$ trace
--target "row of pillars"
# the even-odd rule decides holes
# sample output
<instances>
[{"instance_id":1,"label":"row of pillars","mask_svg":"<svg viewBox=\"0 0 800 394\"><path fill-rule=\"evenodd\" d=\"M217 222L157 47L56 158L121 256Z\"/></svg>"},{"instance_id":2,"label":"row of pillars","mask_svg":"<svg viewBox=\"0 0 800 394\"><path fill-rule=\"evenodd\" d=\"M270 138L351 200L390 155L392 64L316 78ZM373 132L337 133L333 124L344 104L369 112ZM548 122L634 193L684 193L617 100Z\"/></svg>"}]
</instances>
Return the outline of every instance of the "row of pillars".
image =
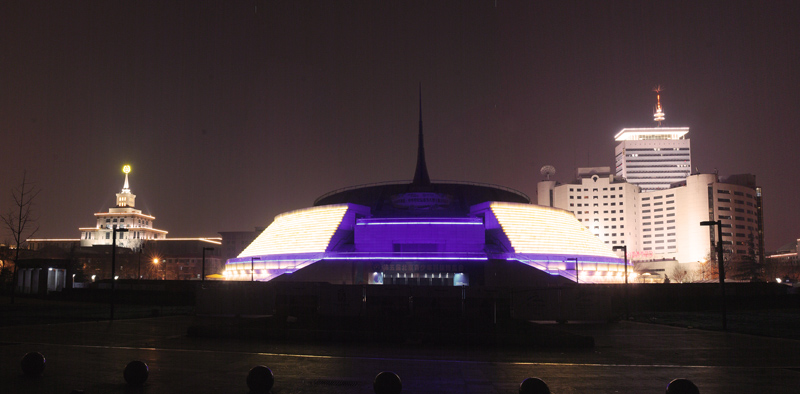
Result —
<instances>
[{"instance_id":1,"label":"row of pillars","mask_svg":"<svg viewBox=\"0 0 800 394\"><path fill-rule=\"evenodd\" d=\"M266 394L270 392L275 382L274 374L267 366L259 365L252 368L247 375L246 383L252 394ZM402 390L402 383L400 377L393 372L385 371L377 374L373 381L373 387L375 394L400 394ZM149 367L143 361L135 360L128 363L123 371L123 377L127 385L133 387L139 387L145 384L149 376ZM21 362L22 371L26 377L37 378L43 375L46 361L44 356L37 352L26 353ZM542 379L531 377L520 383L519 394L551 394L549 387ZM694 383L686 379L674 379L667 385L666 394L699 394L699 390ZM71 394L81 394L84 390L73 390Z\"/></svg>"}]
</instances>

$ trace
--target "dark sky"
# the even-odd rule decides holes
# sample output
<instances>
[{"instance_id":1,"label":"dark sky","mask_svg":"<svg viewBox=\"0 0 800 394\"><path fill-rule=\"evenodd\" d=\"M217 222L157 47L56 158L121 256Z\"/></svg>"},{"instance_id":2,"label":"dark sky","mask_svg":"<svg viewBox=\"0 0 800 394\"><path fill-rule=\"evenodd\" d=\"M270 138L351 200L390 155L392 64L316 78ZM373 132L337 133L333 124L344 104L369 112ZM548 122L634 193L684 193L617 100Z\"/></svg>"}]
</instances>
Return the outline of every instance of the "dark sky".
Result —
<instances>
[{"instance_id":1,"label":"dark sky","mask_svg":"<svg viewBox=\"0 0 800 394\"><path fill-rule=\"evenodd\" d=\"M41 237L78 238L78 227L95 225L92 213L107 210L123 183L122 164L131 163L130 183L140 209L157 217L156 226L170 231L169 236L215 236L218 231L245 230L268 225L276 214L310 206L316 197L339 187L412 178L415 164L419 82L422 86L428 168L433 179L492 183L522 190L534 199L542 165L555 165L559 181L571 181L576 166L613 166L615 135L622 127L653 127L654 85L662 85L666 126L689 126L694 168L723 175L753 173L764 190L767 250L800 238L798 163L800 62L800 3L793 1L746 2L648 1L613 2L407 1L234 1L165 2L160 1L5 1L0 4L0 129L4 148L0 158L0 210L11 209L10 188L20 181L24 169L42 190L36 202Z\"/></svg>"}]
</instances>

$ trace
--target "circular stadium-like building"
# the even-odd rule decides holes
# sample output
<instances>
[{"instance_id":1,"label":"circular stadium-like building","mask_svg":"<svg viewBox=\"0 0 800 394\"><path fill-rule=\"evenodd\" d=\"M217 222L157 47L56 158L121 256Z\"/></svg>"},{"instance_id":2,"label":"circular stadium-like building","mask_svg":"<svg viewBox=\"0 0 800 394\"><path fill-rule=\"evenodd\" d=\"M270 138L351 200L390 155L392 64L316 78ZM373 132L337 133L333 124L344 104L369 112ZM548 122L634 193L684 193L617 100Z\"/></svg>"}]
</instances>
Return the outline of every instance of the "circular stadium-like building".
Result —
<instances>
[{"instance_id":1,"label":"circular stadium-like building","mask_svg":"<svg viewBox=\"0 0 800 394\"><path fill-rule=\"evenodd\" d=\"M623 261L605 244L591 233L568 211L531 204L528 196L516 190L490 185L447 181L431 182L426 168L421 118L420 114L416 173L412 182L392 182L351 187L330 192L317 199L312 207L280 214L238 257L228 260L224 274L227 280L327 282L337 284L393 284L447 286L550 283L554 281L574 281L582 283L623 282Z\"/></svg>"}]
</instances>

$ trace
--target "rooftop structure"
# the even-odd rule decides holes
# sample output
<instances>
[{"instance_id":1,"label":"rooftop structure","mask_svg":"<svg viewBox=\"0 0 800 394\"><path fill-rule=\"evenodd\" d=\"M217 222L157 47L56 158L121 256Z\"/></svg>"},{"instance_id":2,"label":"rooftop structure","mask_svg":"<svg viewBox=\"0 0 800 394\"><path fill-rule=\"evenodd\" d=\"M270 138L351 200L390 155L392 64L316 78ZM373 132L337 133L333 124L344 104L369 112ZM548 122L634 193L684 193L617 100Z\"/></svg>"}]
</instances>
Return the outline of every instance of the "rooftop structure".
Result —
<instances>
[{"instance_id":1,"label":"rooftop structure","mask_svg":"<svg viewBox=\"0 0 800 394\"><path fill-rule=\"evenodd\" d=\"M653 91L657 93L657 105L654 111L654 121L658 122L658 126L660 127L661 126L661 122L665 120L665 115L661 106L660 99L660 93L663 89L659 86L657 86Z\"/></svg>"},{"instance_id":2,"label":"rooftop structure","mask_svg":"<svg viewBox=\"0 0 800 394\"><path fill-rule=\"evenodd\" d=\"M660 127L656 128L624 128L614 136L616 141L632 141L655 140L680 140L685 138L685 136L689 131L688 127Z\"/></svg>"}]
</instances>

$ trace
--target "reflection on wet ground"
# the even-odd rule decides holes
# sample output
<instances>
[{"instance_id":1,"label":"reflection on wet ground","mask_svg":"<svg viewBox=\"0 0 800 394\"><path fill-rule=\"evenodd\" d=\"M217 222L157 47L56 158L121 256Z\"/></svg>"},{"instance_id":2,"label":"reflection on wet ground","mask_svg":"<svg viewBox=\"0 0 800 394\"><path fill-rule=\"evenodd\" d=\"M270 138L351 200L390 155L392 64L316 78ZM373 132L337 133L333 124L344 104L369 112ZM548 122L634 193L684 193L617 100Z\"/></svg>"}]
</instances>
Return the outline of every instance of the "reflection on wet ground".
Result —
<instances>
[{"instance_id":1,"label":"reflection on wet ground","mask_svg":"<svg viewBox=\"0 0 800 394\"><path fill-rule=\"evenodd\" d=\"M403 393L516 393L521 380L533 376L542 378L555 393L662 393L667 383L677 377L687 377L699 386L702 393L764 392L795 393L800 385L800 345L799 341L629 322L561 325L562 330L595 337L595 348L582 350L539 350L508 347L446 346L430 343L367 344L354 341L330 344L228 339L191 338L186 335L186 329L197 321L192 316L171 316L127 320L49 324L0 328L0 393L61 392L82 389L86 392L130 393L122 378L122 370L129 361L139 359L150 365L150 377L141 391L149 394L183 392L209 393L226 392L247 392L246 375L251 367L260 364L270 367L276 376L272 393L371 393L374 376L385 369L396 372L403 379ZM48 358L44 377L35 380L25 379L19 368L19 362L25 352L40 351Z\"/></svg>"}]
</instances>

